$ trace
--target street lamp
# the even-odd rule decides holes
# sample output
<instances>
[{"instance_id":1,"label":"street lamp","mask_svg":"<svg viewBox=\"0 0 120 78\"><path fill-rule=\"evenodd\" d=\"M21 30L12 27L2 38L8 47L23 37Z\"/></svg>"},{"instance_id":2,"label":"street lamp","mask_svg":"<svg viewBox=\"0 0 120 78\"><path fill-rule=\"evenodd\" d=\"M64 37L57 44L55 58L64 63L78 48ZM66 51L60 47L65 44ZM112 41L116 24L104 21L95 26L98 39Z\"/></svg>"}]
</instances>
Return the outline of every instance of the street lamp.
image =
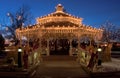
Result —
<instances>
[{"instance_id":1,"label":"street lamp","mask_svg":"<svg viewBox=\"0 0 120 78\"><path fill-rule=\"evenodd\" d=\"M20 46L18 49L18 67L22 67L22 56L21 58L22 48Z\"/></svg>"},{"instance_id":2,"label":"street lamp","mask_svg":"<svg viewBox=\"0 0 120 78\"><path fill-rule=\"evenodd\" d=\"M99 52L103 51L102 50L100 47L96 50Z\"/></svg>"},{"instance_id":3,"label":"street lamp","mask_svg":"<svg viewBox=\"0 0 120 78\"><path fill-rule=\"evenodd\" d=\"M97 50L98 54L98 66L100 66L102 62L101 58L102 56L101 57L102 48L100 46Z\"/></svg>"}]
</instances>

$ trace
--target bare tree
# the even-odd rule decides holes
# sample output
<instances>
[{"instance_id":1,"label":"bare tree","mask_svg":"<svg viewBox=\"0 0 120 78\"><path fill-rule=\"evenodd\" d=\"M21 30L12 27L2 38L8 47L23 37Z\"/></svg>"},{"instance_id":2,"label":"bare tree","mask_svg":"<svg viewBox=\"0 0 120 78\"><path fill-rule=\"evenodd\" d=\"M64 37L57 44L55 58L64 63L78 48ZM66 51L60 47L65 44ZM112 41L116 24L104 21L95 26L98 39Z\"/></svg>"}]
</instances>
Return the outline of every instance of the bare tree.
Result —
<instances>
[{"instance_id":1,"label":"bare tree","mask_svg":"<svg viewBox=\"0 0 120 78\"><path fill-rule=\"evenodd\" d=\"M107 42L111 42L109 41L114 40L118 39L118 36L119 32L118 34L119 29L118 31L119 28L115 25L108 21L106 22L104 23L106 24L101 25L101 27L103 30L103 34L102 41Z\"/></svg>"},{"instance_id":2,"label":"bare tree","mask_svg":"<svg viewBox=\"0 0 120 78\"><path fill-rule=\"evenodd\" d=\"M111 50L113 43L112 45L111 41L115 41L119 39L118 37L120 36L120 29L119 31L120 27L119 29L118 26L115 25L108 21L106 22L104 23L106 24L101 25L101 27L103 30L102 42L106 42L108 44L105 46L103 46L103 52L102 61L111 61Z\"/></svg>"},{"instance_id":3,"label":"bare tree","mask_svg":"<svg viewBox=\"0 0 120 78\"><path fill-rule=\"evenodd\" d=\"M119 28L116 30L117 34L117 40L120 41L120 28Z\"/></svg>"},{"instance_id":4,"label":"bare tree","mask_svg":"<svg viewBox=\"0 0 120 78\"><path fill-rule=\"evenodd\" d=\"M7 26L9 33L10 31L12 36L15 40L16 37L15 36L15 29L19 28L23 28L22 27L31 23L33 16L31 14L30 9L26 6L23 5L23 6L18 9L19 10L14 13L10 13L12 12L7 13L7 16L10 18L11 26Z\"/></svg>"}]
</instances>

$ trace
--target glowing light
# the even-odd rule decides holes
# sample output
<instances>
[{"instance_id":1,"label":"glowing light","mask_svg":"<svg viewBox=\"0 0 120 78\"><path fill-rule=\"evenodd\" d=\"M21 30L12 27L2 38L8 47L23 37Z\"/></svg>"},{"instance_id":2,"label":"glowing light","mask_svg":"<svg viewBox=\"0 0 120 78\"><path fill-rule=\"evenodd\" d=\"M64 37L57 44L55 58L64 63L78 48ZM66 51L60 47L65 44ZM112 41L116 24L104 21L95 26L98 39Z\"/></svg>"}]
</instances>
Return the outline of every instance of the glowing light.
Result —
<instances>
[{"instance_id":1,"label":"glowing light","mask_svg":"<svg viewBox=\"0 0 120 78\"><path fill-rule=\"evenodd\" d=\"M100 48L98 48L97 51L100 52L103 50Z\"/></svg>"}]
</instances>

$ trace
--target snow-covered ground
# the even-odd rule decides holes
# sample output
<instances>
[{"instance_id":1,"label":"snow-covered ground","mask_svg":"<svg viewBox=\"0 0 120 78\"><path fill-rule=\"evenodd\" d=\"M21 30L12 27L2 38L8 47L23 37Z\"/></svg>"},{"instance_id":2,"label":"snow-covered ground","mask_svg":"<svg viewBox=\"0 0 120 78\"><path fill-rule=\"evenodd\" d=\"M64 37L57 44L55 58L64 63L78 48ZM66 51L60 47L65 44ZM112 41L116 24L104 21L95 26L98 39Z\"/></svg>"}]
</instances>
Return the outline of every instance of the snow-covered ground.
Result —
<instances>
[{"instance_id":1,"label":"snow-covered ground","mask_svg":"<svg viewBox=\"0 0 120 78\"><path fill-rule=\"evenodd\" d=\"M110 58L113 60L110 62L106 62L102 63L102 66L95 68L94 72L115 72L120 71L120 58Z\"/></svg>"}]
</instances>

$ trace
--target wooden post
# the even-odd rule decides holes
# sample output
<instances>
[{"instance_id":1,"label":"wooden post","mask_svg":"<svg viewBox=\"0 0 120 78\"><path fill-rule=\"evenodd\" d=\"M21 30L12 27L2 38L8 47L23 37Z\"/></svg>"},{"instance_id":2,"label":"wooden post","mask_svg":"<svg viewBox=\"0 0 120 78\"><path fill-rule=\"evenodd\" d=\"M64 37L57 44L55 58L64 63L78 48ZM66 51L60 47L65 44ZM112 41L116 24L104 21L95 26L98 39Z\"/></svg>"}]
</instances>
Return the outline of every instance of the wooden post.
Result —
<instances>
[{"instance_id":1,"label":"wooden post","mask_svg":"<svg viewBox=\"0 0 120 78\"><path fill-rule=\"evenodd\" d=\"M72 49L72 39L70 39L70 48L69 55L72 56L73 56Z\"/></svg>"},{"instance_id":2,"label":"wooden post","mask_svg":"<svg viewBox=\"0 0 120 78\"><path fill-rule=\"evenodd\" d=\"M50 53L49 52L49 39L47 39L47 55L48 57Z\"/></svg>"}]
</instances>

